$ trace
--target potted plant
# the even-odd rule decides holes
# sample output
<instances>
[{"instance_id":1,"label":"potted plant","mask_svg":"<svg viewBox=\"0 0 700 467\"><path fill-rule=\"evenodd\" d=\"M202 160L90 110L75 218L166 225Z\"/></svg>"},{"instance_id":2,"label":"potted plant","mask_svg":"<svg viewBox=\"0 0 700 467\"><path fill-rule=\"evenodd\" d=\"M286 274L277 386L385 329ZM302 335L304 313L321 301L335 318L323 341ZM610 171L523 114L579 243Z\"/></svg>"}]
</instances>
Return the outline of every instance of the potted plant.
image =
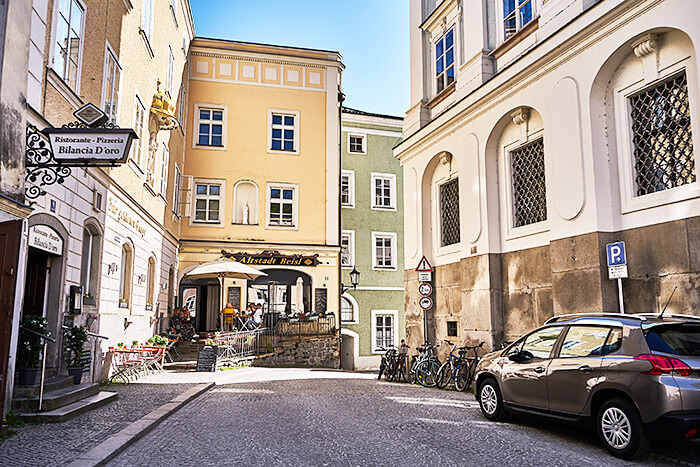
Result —
<instances>
[{"instance_id":1,"label":"potted plant","mask_svg":"<svg viewBox=\"0 0 700 467\"><path fill-rule=\"evenodd\" d=\"M38 336L27 331L33 331L40 334L48 335L46 318L35 315L25 315L22 321L22 329L20 330L18 347L17 364L19 376L18 380L18 384L22 386L35 385L36 377L39 371L39 358L42 347L42 339Z\"/></svg>"},{"instance_id":2,"label":"potted plant","mask_svg":"<svg viewBox=\"0 0 700 467\"><path fill-rule=\"evenodd\" d=\"M119 342L117 345L118 350L119 349L123 349L125 345L123 342Z\"/></svg>"},{"instance_id":3,"label":"potted plant","mask_svg":"<svg viewBox=\"0 0 700 467\"><path fill-rule=\"evenodd\" d=\"M148 302L146 302L145 307L146 311L152 311L152 303Z\"/></svg>"},{"instance_id":4,"label":"potted plant","mask_svg":"<svg viewBox=\"0 0 700 467\"><path fill-rule=\"evenodd\" d=\"M68 367L68 372L74 379L74 384L80 384L85 363L84 352L84 345L88 338L87 329L83 326L72 326L65 331L65 343L70 352L70 357Z\"/></svg>"},{"instance_id":5,"label":"potted plant","mask_svg":"<svg viewBox=\"0 0 700 467\"><path fill-rule=\"evenodd\" d=\"M133 340L132 343L132 347L137 347L139 345L139 341L137 340Z\"/></svg>"},{"instance_id":6,"label":"potted plant","mask_svg":"<svg viewBox=\"0 0 700 467\"><path fill-rule=\"evenodd\" d=\"M129 304L128 305L128 300L124 298L120 298L119 301L119 308L128 308Z\"/></svg>"}]
</instances>

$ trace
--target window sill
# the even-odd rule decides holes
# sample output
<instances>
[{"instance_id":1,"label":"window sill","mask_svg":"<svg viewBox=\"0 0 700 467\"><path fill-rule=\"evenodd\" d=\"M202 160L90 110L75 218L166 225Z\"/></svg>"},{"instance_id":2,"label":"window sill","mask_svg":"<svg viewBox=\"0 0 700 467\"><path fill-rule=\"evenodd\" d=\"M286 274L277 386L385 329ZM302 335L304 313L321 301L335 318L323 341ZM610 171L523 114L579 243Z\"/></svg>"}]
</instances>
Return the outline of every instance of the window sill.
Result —
<instances>
[{"instance_id":1,"label":"window sill","mask_svg":"<svg viewBox=\"0 0 700 467\"><path fill-rule=\"evenodd\" d=\"M47 66L47 80L76 110L85 104L78 95L58 74L53 68Z\"/></svg>"},{"instance_id":2,"label":"window sill","mask_svg":"<svg viewBox=\"0 0 700 467\"><path fill-rule=\"evenodd\" d=\"M431 110L455 91L456 87L456 80L449 85L444 89L437 94L430 100L426 104Z\"/></svg>"},{"instance_id":3,"label":"window sill","mask_svg":"<svg viewBox=\"0 0 700 467\"><path fill-rule=\"evenodd\" d=\"M195 143L193 147L195 148L193 149L212 150L226 150L226 146L224 145L202 145Z\"/></svg>"},{"instance_id":4,"label":"window sill","mask_svg":"<svg viewBox=\"0 0 700 467\"><path fill-rule=\"evenodd\" d=\"M155 190L151 184L147 182L146 181L143 185L150 194L155 197L157 194Z\"/></svg>"},{"instance_id":5,"label":"window sill","mask_svg":"<svg viewBox=\"0 0 700 467\"><path fill-rule=\"evenodd\" d=\"M268 154L281 155L293 155L297 156L299 155L299 151L295 150L290 151L280 150L268 149L267 152Z\"/></svg>"},{"instance_id":6,"label":"window sill","mask_svg":"<svg viewBox=\"0 0 700 467\"><path fill-rule=\"evenodd\" d=\"M381 267L373 266L372 269L376 271L397 271L397 268L395 267Z\"/></svg>"},{"instance_id":7,"label":"window sill","mask_svg":"<svg viewBox=\"0 0 700 467\"><path fill-rule=\"evenodd\" d=\"M371 209L377 211L388 211L393 212L397 211L397 208L395 207L388 207L376 206L372 206Z\"/></svg>"},{"instance_id":8,"label":"window sill","mask_svg":"<svg viewBox=\"0 0 700 467\"><path fill-rule=\"evenodd\" d=\"M143 176L145 172L144 171L132 158L129 158L128 163L128 165L134 172L139 178Z\"/></svg>"},{"instance_id":9,"label":"window sill","mask_svg":"<svg viewBox=\"0 0 700 467\"><path fill-rule=\"evenodd\" d=\"M257 226L260 224L256 223L247 223L249 224L238 223L232 222L232 225L241 226Z\"/></svg>"},{"instance_id":10,"label":"window sill","mask_svg":"<svg viewBox=\"0 0 700 467\"><path fill-rule=\"evenodd\" d=\"M266 224L266 229L271 230L298 230L298 227L295 225L278 225L268 224L267 226Z\"/></svg>"},{"instance_id":11,"label":"window sill","mask_svg":"<svg viewBox=\"0 0 700 467\"><path fill-rule=\"evenodd\" d=\"M208 221L198 220L194 220L193 219L192 224L201 225L217 226L221 225L221 222L217 221Z\"/></svg>"},{"instance_id":12,"label":"window sill","mask_svg":"<svg viewBox=\"0 0 700 467\"><path fill-rule=\"evenodd\" d=\"M525 237L542 233L549 231L548 220L539 222L519 227L511 227L508 232L505 239L507 241Z\"/></svg>"},{"instance_id":13,"label":"window sill","mask_svg":"<svg viewBox=\"0 0 700 467\"><path fill-rule=\"evenodd\" d=\"M350 209L355 209L355 205L353 204L341 204L342 209L343 208Z\"/></svg>"},{"instance_id":14,"label":"window sill","mask_svg":"<svg viewBox=\"0 0 700 467\"><path fill-rule=\"evenodd\" d=\"M504 55L531 34L539 28L539 16L533 18L529 23L507 39L506 39L489 54L496 59L500 59Z\"/></svg>"}]
</instances>

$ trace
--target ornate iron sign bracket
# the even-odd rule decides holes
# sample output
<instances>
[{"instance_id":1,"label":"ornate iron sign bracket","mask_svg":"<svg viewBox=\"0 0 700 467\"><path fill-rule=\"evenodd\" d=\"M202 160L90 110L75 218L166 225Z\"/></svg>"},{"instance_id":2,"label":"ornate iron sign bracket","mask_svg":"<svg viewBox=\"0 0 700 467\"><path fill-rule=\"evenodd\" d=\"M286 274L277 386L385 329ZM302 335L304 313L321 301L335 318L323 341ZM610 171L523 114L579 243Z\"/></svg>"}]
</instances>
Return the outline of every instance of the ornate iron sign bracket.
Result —
<instances>
[{"instance_id":1,"label":"ornate iron sign bracket","mask_svg":"<svg viewBox=\"0 0 700 467\"><path fill-rule=\"evenodd\" d=\"M71 168L67 166L59 164L56 160L45 137L34 125L28 124L26 136L26 168L27 168L25 180L31 182L31 185L27 184L25 188L25 196L29 201L30 207L38 197L46 194L46 192L42 187L55 184L55 183L62 184L71 174Z\"/></svg>"}]
</instances>

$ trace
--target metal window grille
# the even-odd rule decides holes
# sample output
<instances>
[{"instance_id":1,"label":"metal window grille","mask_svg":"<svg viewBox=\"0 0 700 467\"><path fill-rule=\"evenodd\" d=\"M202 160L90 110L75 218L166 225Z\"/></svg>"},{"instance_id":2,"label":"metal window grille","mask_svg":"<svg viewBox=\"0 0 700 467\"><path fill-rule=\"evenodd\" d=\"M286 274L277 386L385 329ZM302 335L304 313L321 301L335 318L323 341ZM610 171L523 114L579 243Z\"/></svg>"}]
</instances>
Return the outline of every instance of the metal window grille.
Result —
<instances>
[{"instance_id":1,"label":"metal window grille","mask_svg":"<svg viewBox=\"0 0 700 467\"><path fill-rule=\"evenodd\" d=\"M543 139L541 138L509 152L512 166L513 200L514 208L514 226L519 227L547 220L546 192Z\"/></svg>"},{"instance_id":2,"label":"metal window grille","mask_svg":"<svg viewBox=\"0 0 700 467\"><path fill-rule=\"evenodd\" d=\"M685 72L667 81L649 88L630 98L634 152L635 181L637 185L637 197L695 182L696 174L693 152L687 81Z\"/></svg>"},{"instance_id":3,"label":"metal window grille","mask_svg":"<svg viewBox=\"0 0 700 467\"><path fill-rule=\"evenodd\" d=\"M457 337L458 335L458 330L457 321L447 321L447 336L453 337Z\"/></svg>"},{"instance_id":4,"label":"metal window grille","mask_svg":"<svg viewBox=\"0 0 700 467\"><path fill-rule=\"evenodd\" d=\"M456 178L440 186L440 201L441 223L441 244L444 246L459 243L460 239L459 195L459 189L458 178Z\"/></svg>"}]
</instances>

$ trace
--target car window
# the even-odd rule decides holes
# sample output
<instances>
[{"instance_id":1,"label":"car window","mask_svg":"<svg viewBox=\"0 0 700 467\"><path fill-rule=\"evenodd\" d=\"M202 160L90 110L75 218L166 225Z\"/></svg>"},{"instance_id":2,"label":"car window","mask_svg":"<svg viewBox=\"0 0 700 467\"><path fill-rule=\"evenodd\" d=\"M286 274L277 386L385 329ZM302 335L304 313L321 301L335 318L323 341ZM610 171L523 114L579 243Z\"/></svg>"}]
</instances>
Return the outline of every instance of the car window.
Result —
<instances>
[{"instance_id":1,"label":"car window","mask_svg":"<svg viewBox=\"0 0 700 467\"><path fill-rule=\"evenodd\" d=\"M602 351L611 328L596 326L578 326L574 325L569 328L564 339L559 355L560 358L567 358L584 357L600 355Z\"/></svg>"},{"instance_id":2,"label":"car window","mask_svg":"<svg viewBox=\"0 0 700 467\"><path fill-rule=\"evenodd\" d=\"M614 352L621 348L622 340L622 328L613 328L610 333L606 341L603 351L603 356Z\"/></svg>"},{"instance_id":3,"label":"car window","mask_svg":"<svg viewBox=\"0 0 700 467\"><path fill-rule=\"evenodd\" d=\"M549 358L552 349L563 328L561 325L556 327L550 327L539 330L526 337L521 348L521 352L530 352L534 358Z\"/></svg>"},{"instance_id":4,"label":"car window","mask_svg":"<svg viewBox=\"0 0 700 467\"><path fill-rule=\"evenodd\" d=\"M692 324L657 325L649 330L646 337L647 342L651 350L666 353L687 356L696 356L700 355L700 326Z\"/></svg>"}]
</instances>

